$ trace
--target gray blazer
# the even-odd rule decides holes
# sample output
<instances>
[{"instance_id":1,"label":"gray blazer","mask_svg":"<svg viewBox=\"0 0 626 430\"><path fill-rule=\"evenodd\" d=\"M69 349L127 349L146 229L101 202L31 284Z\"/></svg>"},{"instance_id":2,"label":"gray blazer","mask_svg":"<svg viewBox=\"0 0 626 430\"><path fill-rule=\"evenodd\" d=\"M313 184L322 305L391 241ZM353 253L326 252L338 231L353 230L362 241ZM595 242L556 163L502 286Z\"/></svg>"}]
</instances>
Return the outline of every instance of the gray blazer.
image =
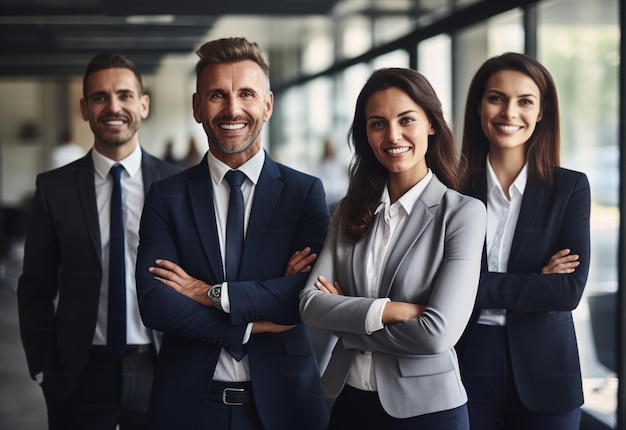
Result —
<instances>
[{"instance_id":1,"label":"gray blazer","mask_svg":"<svg viewBox=\"0 0 626 430\"><path fill-rule=\"evenodd\" d=\"M366 314L375 298L357 297L357 285L365 283L366 238L354 245L344 239L337 212L333 218L324 247L300 296L300 310L303 320L307 325L344 334L336 344L322 379L323 390L330 397L336 397L342 391L355 355L360 350L372 351L379 398L386 412L395 418L405 418L459 407L468 400L461 381L458 363L454 348L470 317L477 291L486 226L486 209L482 202L449 189L434 176L415 205L403 233L391 253L382 276L379 297L388 297L393 301L402 301L428 305L418 318L402 323L388 324L381 330L369 335L365 331ZM346 296L338 296L320 292L313 284L320 275L340 283Z\"/></svg>"}]
</instances>

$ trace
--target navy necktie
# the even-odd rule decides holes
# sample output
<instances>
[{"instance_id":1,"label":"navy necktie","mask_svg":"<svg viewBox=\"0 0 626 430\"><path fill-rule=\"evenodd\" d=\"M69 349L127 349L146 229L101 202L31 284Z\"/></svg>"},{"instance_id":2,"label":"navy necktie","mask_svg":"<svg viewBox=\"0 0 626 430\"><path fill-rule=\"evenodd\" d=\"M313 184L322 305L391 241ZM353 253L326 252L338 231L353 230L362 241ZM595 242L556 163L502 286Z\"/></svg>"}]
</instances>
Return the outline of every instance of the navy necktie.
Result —
<instances>
[{"instance_id":1,"label":"navy necktie","mask_svg":"<svg viewBox=\"0 0 626 430\"><path fill-rule=\"evenodd\" d=\"M108 311L107 343L109 351L115 356L121 357L126 347L126 300L124 242L124 229L122 207L121 175L124 169L120 164L115 164L110 171L113 185L111 199L109 272Z\"/></svg>"},{"instance_id":2,"label":"navy necktie","mask_svg":"<svg viewBox=\"0 0 626 430\"><path fill-rule=\"evenodd\" d=\"M226 232L226 241L225 264L226 281L234 281L238 280L241 256L244 242L244 204L243 195L240 187L245 179L245 174L236 170L232 170L226 173L225 179L230 184L230 192Z\"/></svg>"},{"instance_id":3,"label":"navy necktie","mask_svg":"<svg viewBox=\"0 0 626 430\"><path fill-rule=\"evenodd\" d=\"M238 281L241 256L244 242L244 204L243 195L240 187L245 179L245 174L236 170L227 171L225 178L230 186L230 192L226 231L226 242L225 263L226 281ZM239 350L234 350L228 349L228 351L235 360L239 361L246 355L246 348Z\"/></svg>"}]
</instances>

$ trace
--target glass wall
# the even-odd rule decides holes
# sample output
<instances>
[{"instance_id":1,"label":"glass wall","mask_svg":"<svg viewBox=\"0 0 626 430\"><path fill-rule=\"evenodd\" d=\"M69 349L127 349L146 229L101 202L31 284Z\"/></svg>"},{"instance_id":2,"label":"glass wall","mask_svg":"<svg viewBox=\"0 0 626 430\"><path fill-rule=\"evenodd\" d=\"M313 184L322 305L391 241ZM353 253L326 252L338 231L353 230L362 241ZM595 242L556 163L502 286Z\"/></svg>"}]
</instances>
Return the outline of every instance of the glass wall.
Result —
<instances>
[{"instance_id":1,"label":"glass wall","mask_svg":"<svg viewBox=\"0 0 626 430\"><path fill-rule=\"evenodd\" d=\"M533 14L527 22L522 8L512 9L476 24L461 26L423 40L415 40L414 47L419 71L430 80L442 101L447 118L459 136L461 130L465 98L471 77L480 65L488 58L508 51L525 52L525 30L525 22L533 23L536 16L537 46L529 47L553 75L559 92L561 119L561 166L586 173L590 180L592 196L591 228L592 258L589 279L583 299L574 314L580 351L585 394L585 411L607 426L614 428L616 424L617 389L615 336L618 280L617 258L619 215L618 199L619 179L619 84L618 80L620 35L618 0L600 0L592 3L582 0L547 0L528 7ZM350 155L346 140L357 95L372 70L379 67L408 67L409 51L395 49L344 69L289 90L282 102L281 124L289 124L293 134L283 136L289 143L289 163L310 172L322 155L322 141L329 137L335 142L340 158L347 167ZM353 16L340 22L337 28L336 62L364 54L381 42L390 40L383 35L393 26L393 18L388 16L383 20L362 16ZM408 20L399 17L398 26L406 29ZM457 8L476 1L456 1Z\"/></svg>"},{"instance_id":2,"label":"glass wall","mask_svg":"<svg viewBox=\"0 0 626 430\"><path fill-rule=\"evenodd\" d=\"M541 3L538 9L538 59L551 71L559 91L562 141L561 160L562 166L585 172L590 179L592 200L591 223L592 257L589 279L582 302L574 313L580 350L585 393L585 408L600 417L603 421L614 425L617 398L616 355L615 339L618 277L617 259L619 215L618 201L619 123L619 90L618 83L620 32L617 0L603 0L591 3L583 0L557 0Z\"/></svg>"}]
</instances>

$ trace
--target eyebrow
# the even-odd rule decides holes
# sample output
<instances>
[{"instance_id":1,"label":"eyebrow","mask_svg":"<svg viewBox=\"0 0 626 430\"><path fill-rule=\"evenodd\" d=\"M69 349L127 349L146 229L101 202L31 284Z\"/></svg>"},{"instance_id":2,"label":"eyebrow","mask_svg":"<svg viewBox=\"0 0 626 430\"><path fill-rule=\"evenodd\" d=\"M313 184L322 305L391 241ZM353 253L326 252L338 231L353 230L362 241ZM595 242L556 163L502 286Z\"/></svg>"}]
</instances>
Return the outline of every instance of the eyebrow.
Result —
<instances>
[{"instance_id":1,"label":"eyebrow","mask_svg":"<svg viewBox=\"0 0 626 430\"><path fill-rule=\"evenodd\" d=\"M538 98L538 96L532 93L529 93L525 94L521 94L514 97L517 97L519 98L524 97L531 97ZM492 92L501 95L507 95L503 92L495 89L486 89L485 92L486 93Z\"/></svg>"},{"instance_id":2,"label":"eyebrow","mask_svg":"<svg viewBox=\"0 0 626 430\"><path fill-rule=\"evenodd\" d=\"M417 111L410 109L409 110L403 111L396 115L397 118L401 117L410 113L417 113ZM384 119L384 117L379 115L372 115L368 117L367 116L366 120L377 119Z\"/></svg>"}]
</instances>

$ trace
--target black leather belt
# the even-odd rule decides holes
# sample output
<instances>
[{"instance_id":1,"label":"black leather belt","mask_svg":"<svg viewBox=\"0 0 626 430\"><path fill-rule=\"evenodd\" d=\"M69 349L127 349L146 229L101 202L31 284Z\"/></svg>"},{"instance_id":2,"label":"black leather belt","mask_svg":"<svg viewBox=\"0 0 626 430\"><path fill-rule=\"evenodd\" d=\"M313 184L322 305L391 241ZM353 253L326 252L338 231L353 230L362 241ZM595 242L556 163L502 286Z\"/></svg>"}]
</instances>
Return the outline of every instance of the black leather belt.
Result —
<instances>
[{"instance_id":1,"label":"black leather belt","mask_svg":"<svg viewBox=\"0 0 626 430\"><path fill-rule=\"evenodd\" d=\"M152 352L156 352L155 348L153 344L145 344L143 345L127 345L124 355L129 354L142 354ZM108 349L106 345L92 345L91 348L92 351L103 353L109 353Z\"/></svg>"},{"instance_id":2,"label":"black leather belt","mask_svg":"<svg viewBox=\"0 0 626 430\"><path fill-rule=\"evenodd\" d=\"M250 382L231 382L213 381L211 385L208 400L220 402L226 405L237 406L253 404L254 401Z\"/></svg>"}]
</instances>

